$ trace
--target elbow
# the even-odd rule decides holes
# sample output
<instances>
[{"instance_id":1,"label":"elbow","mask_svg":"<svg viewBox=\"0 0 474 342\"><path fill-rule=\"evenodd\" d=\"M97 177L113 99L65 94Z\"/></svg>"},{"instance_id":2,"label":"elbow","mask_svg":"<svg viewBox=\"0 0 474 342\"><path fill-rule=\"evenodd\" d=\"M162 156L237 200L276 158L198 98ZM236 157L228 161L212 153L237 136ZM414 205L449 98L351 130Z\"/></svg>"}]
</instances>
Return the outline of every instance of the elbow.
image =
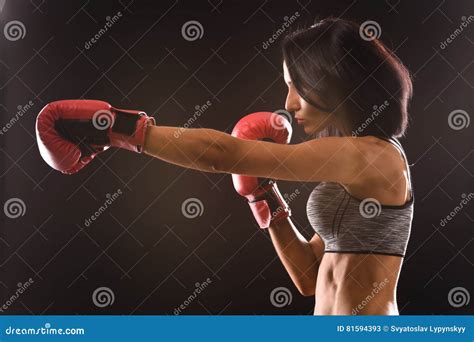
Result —
<instances>
[{"instance_id":1,"label":"elbow","mask_svg":"<svg viewBox=\"0 0 474 342\"><path fill-rule=\"evenodd\" d=\"M209 158L208 162L205 163L205 169L207 172L214 173L225 173L224 167L222 165L219 154L215 154L212 158Z\"/></svg>"},{"instance_id":2,"label":"elbow","mask_svg":"<svg viewBox=\"0 0 474 342\"><path fill-rule=\"evenodd\" d=\"M192 165L191 168L205 172L216 173L222 173L226 172L226 162L227 148L223 142L222 135L225 133L210 129L202 128L202 135L200 140L194 142L196 151L200 151L200 155L193 161L191 161ZM186 156L189 161L190 157Z\"/></svg>"},{"instance_id":3,"label":"elbow","mask_svg":"<svg viewBox=\"0 0 474 342\"><path fill-rule=\"evenodd\" d=\"M214 142L211 151L208 165L211 172L216 173L229 173L233 166L235 162L234 158L235 154L235 149L233 146L234 142L232 137L226 133L219 132L223 134Z\"/></svg>"},{"instance_id":4,"label":"elbow","mask_svg":"<svg viewBox=\"0 0 474 342\"><path fill-rule=\"evenodd\" d=\"M212 173L228 173L228 164L227 160L229 157L222 149L222 148L217 146L213 148L213 152L211 154L210 158L208 159L207 166L208 171Z\"/></svg>"},{"instance_id":5,"label":"elbow","mask_svg":"<svg viewBox=\"0 0 474 342\"><path fill-rule=\"evenodd\" d=\"M317 272L313 273L312 272L308 274L304 274L299 277L296 282L294 282L297 288L301 295L306 296L304 297L314 296L316 291L317 276Z\"/></svg>"},{"instance_id":6,"label":"elbow","mask_svg":"<svg viewBox=\"0 0 474 342\"><path fill-rule=\"evenodd\" d=\"M298 284L297 287L297 288L301 295L307 297L314 296L315 294L315 286L310 286L302 284Z\"/></svg>"}]
</instances>

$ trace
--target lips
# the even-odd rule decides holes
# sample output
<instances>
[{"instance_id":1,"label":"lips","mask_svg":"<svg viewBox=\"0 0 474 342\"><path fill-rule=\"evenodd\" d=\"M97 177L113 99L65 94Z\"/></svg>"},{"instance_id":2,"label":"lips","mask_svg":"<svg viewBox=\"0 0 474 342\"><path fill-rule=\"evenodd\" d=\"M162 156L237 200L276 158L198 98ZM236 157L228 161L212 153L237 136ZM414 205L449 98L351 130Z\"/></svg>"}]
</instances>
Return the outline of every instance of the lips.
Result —
<instances>
[{"instance_id":1,"label":"lips","mask_svg":"<svg viewBox=\"0 0 474 342\"><path fill-rule=\"evenodd\" d=\"M295 121L296 120L298 124L300 124L304 123L305 120L301 118L295 117Z\"/></svg>"}]
</instances>

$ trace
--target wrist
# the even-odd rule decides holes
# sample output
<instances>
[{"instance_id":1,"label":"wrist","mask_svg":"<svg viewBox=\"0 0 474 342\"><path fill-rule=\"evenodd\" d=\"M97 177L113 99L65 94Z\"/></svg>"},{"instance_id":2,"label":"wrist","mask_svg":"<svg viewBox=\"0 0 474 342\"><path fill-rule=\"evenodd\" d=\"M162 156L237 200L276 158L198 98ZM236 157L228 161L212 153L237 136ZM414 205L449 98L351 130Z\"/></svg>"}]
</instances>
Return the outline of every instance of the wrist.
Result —
<instances>
[{"instance_id":1,"label":"wrist","mask_svg":"<svg viewBox=\"0 0 474 342\"><path fill-rule=\"evenodd\" d=\"M260 187L261 190L256 194L253 200L249 202L250 207L261 229L268 228L272 224L277 223L291 216L291 210L281 194L275 181L271 180L268 183Z\"/></svg>"},{"instance_id":2,"label":"wrist","mask_svg":"<svg viewBox=\"0 0 474 342\"><path fill-rule=\"evenodd\" d=\"M110 141L112 146L123 148L134 152L143 153L145 143L147 130L150 126L155 125L155 119L146 115L146 113L138 111L114 109L115 118L109 132Z\"/></svg>"},{"instance_id":3,"label":"wrist","mask_svg":"<svg viewBox=\"0 0 474 342\"><path fill-rule=\"evenodd\" d=\"M143 150L142 152L146 154L150 154L150 149L152 145L151 142L153 138L153 129L154 125L148 125L145 129L144 137Z\"/></svg>"}]
</instances>

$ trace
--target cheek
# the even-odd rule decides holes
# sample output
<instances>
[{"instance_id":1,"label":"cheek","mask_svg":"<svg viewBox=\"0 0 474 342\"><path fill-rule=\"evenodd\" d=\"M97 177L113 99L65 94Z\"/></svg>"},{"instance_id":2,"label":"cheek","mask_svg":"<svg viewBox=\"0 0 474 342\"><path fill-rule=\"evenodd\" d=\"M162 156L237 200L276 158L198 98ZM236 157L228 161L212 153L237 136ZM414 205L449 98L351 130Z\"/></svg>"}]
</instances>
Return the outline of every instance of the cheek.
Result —
<instances>
[{"instance_id":1,"label":"cheek","mask_svg":"<svg viewBox=\"0 0 474 342\"><path fill-rule=\"evenodd\" d=\"M323 117L322 114L309 104L306 103L300 107L304 115L304 117L310 120L319 120Z\"/></svg>"},{"instance_id":2,"label":"cheek","mask_svg":"<svg viewBox=\"0 0 474 342\"><path fill-rule=\"evenodd\" d=\"M314 116L314 108L305 101L303 100L301 101L300 102L300 106L301 110L305 115L309 117Z\"/></svg>"}]
</instances>

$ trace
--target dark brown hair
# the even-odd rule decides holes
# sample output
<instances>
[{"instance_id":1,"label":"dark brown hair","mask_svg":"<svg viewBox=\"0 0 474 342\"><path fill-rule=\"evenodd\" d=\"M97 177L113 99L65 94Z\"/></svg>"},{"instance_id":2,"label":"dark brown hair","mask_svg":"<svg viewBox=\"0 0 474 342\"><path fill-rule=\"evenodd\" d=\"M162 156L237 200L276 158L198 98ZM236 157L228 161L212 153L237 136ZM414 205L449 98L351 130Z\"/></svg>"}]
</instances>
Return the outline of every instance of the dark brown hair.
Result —
<instances>
[{"instance_id":1,"label":"dark brown hair","mask_svg":"<svg viewBox=\"0 0 474 342\"><path fill-rule=\"evenodd\" d=\"M409 72L396 55L376 37L370 37L370 33L351 21L331 17L320 21L308 28L299 29L286 35L282 45L283 58L287 65L290 77L300 96L314 107L337 116L345 126L341 130L331 127L317 133L317 137L328 136L364 136L369 135L389 137L400 137L404 135L408 124L408 104L412 94L412 84Z\"/></svg>"}]
</instances>

